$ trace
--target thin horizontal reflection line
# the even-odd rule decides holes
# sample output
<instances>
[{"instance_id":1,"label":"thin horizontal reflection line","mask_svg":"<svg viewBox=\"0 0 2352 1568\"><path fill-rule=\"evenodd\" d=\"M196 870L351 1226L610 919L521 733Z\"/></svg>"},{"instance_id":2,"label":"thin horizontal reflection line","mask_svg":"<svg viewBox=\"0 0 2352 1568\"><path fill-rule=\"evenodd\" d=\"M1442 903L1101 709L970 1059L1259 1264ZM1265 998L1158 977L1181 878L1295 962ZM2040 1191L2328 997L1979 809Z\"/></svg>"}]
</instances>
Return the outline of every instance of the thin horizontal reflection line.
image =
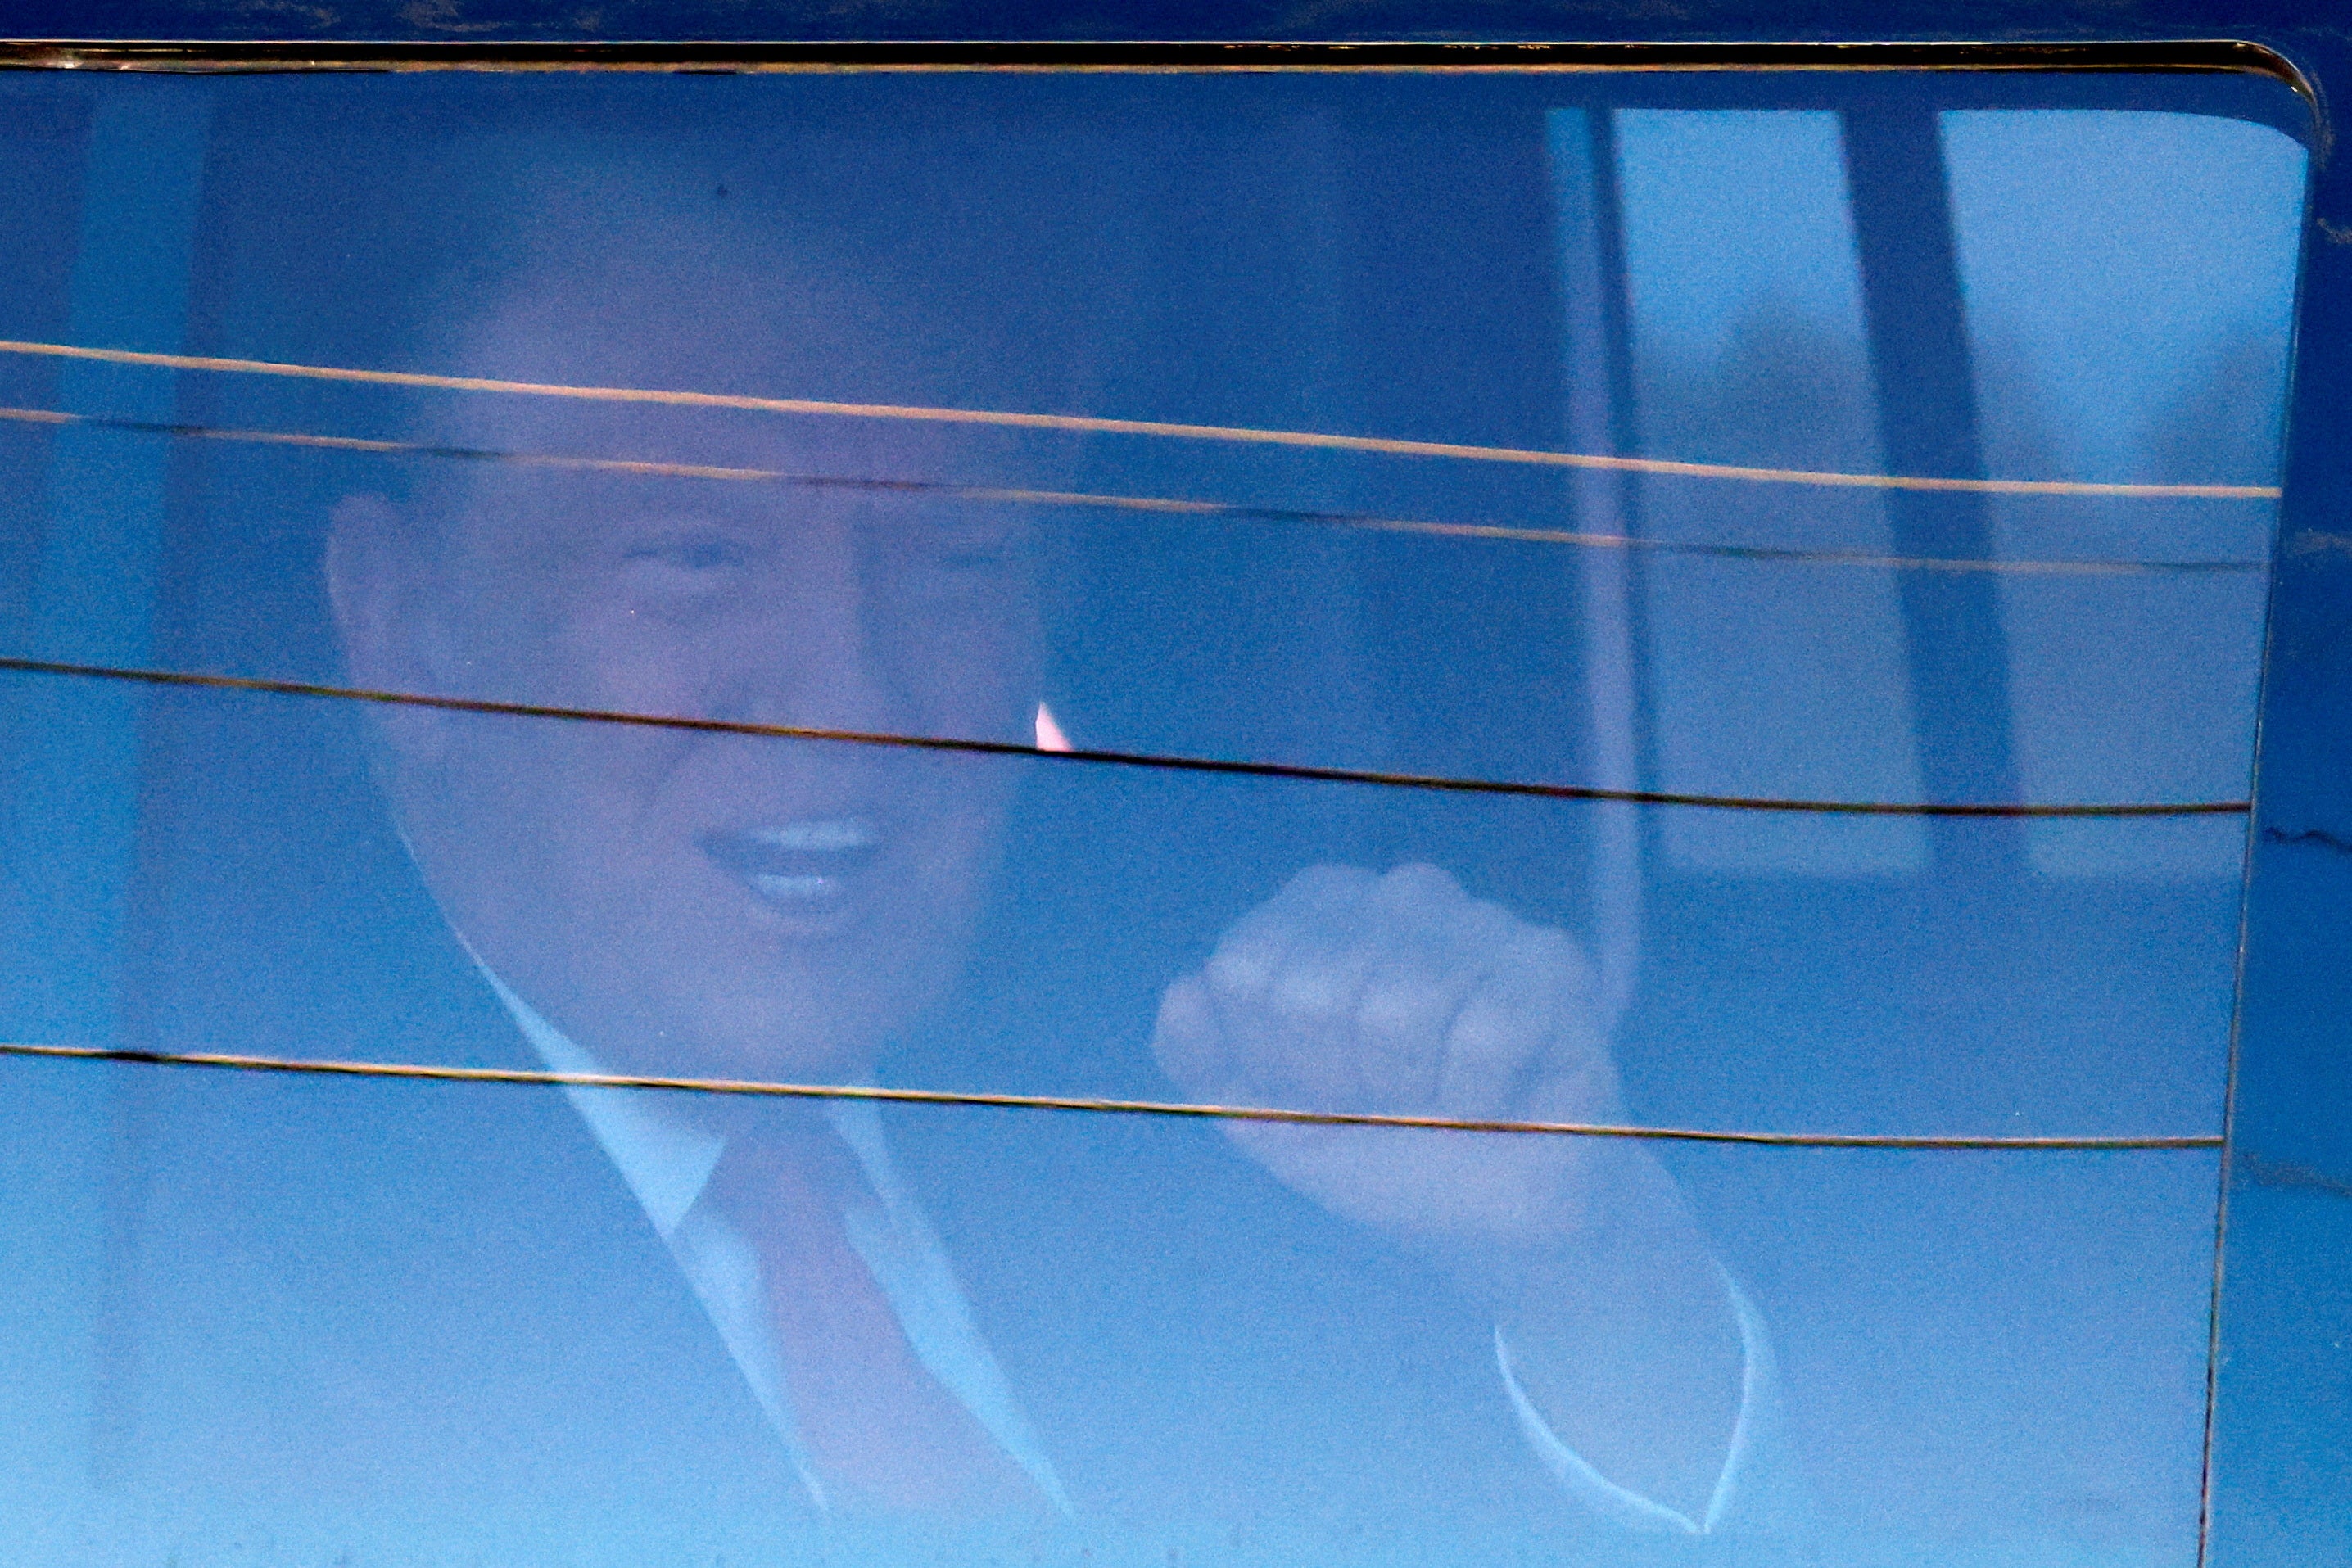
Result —
<instances>
[{"instance_id":1,"label":"thin horizontal reflection line","mask_svg":"<svg viewBox=\"0 0 2352 1568\"><path fill-rule=\"evenodd\" d=\"M46 342L0 340L0 352L186 371L626 403L1259 444L1799 486L2021 496L2192 499L2275 499L2283 494L2278 486L2231 485L2140 485L2050 480L1979 479L1784 469L1261 428L1000 411L776 398L672 390L585 386L96 348Z\"/></svg>"},{"instance_id":2,"label":"thin horizontal reflection line","mask_svg":"<svg viewBox=\"0 0 2352 1568\"><path fill-rule=\"evenodd\" d=\"M1219 501L982 486L934 481L795 474L773 469L474 448L326 434L121 419L38 409L0 407L0 421L101 429L135 434L492 463L624 476L778 484L811 489L930 495L1002 504L1093 508L1325 526L1380 532L1620 549L1652 554L1864 568L2026 575L2106 575L2238 573L2264 570L2260 560L2006 559L1887 556L1859 552L1675 541L1519 526L1409 519L1360 513L1262 507Z\"/></svg>"},{"instance_id":3,"label":"thin horizontal reflection line","mask_svg":"<svg viewBox=\"0 0 2352 1568\"><path fill-rule=\"evenodd\" d=\"M1460 1118L1097 1098L949 1092L849 1085L513 1070L4 1042L0 1055L361 1078L678 1092L742 1096L856 1101L1327 1125L1652 1140L1792 1147L1980 1151L2130 1151L2220 1148L2220 1134L2061 1137L1813 1134L1670 1128L1618 1124Z\"/></svg>"},{"instance_id":4,"label":"thin horizontal reflection line","mask_svg":"<svg viewBox=\"0 0 2352 1568\"><path fill-rule=\"evenodd\" d=\"M1933 803L1790 800L1621 789L1087 749L1048 750L1013 742L844 730L408 693L254 677L0 657L0 672L108 680L172 687L226 690L400 706L455 712L573 721L988 756L1032 758L1054 762L1352 784L1468 794L1719 810L1862 816L2008 819L2124 819L2244 815L2252 809L2248 801L2092 804Z\"/></svg>"}]
</instances>

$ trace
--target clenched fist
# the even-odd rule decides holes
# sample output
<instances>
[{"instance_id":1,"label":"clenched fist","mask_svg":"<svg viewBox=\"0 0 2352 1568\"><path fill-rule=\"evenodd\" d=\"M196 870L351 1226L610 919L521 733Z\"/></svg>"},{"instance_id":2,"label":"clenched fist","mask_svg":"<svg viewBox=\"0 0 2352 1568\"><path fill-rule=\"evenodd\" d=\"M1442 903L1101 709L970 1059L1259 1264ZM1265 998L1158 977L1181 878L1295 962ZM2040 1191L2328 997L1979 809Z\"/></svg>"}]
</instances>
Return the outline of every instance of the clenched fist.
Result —
<instances>
[{"instance_id":1,"label":"clenched fist","mask_svg":"<svg viewBox=\"0 0 2352 1568\"><path fill-rule=\"evenodd\" d=\"M1720 1273L1666 1172L1639 1145L1612 1137L1227 1122L1226 1134L1283 1182L1328 1209L1377 1228L1448 1267L1494 1314L1492 1331L1507 1334L1518 1388L1560 1442L1617 1484L1696 1521L1710 1508L1743 1398L1745 1351ZM1406 864L1383 875L1328 864L1308 869L1229 929L1200 973L1171 985L1161 1004L1154 1049L1166 1071L1191 1094L1220 1103L1471 1119L1604 1123L1622 1119L1615 1071L1592 1018L1589 966L1569 937L1468 896L1446 873Z\"/></svg>"},{"instance_id":2,"label":"clenched fist","mask_svg":"<svg viewBox=\"0 0 2352 1568\"><path fill-rule=\"evenodd\" d=\"M1166 1072L1191 1095L1218 1103L1480 1119L1601 1122L1619 1119L1614 1068L1591 1021L1590 966L1569 936L1468 896L1449 874L1429 864L1407 864L1381 876L1351 866L1310 867L1228 930L1200 973L1172 984L1161 1002L1154 1050ZM1630 1150L1573 1136L1227 1122L1227 1134L1286 1184L1327 1207L1441 1252L1571 1243L1617 1186Z\"/></svg>"}]
</instances>

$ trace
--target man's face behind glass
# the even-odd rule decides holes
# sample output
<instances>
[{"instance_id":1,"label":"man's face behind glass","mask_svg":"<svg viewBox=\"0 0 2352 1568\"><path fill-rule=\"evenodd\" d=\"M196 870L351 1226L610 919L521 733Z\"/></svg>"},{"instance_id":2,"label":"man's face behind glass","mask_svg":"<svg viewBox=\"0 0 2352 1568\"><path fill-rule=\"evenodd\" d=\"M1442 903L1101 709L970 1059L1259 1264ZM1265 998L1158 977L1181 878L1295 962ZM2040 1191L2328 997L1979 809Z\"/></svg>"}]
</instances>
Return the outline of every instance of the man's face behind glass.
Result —
<instances>
[{"instance_id":1,"label":"man's face behind glass","mask_svg":"<svg viewBox=\"0 0 2352 1568\"><path fill-rule=\"evenodd\" d=\"M451 922L490 971L613 1068L761 1076L856 1073L956 973L1018 764L865 745L570 720L408 712L386 722L383 777L418 862ZM1003 506L765 482L585 473L502 463L436 474L409 506L360 497L341 507L329 564L352 677L365 685L583 709L861 732L1025 741L1035 699L1034 600L1025 521ZM740 415L680 422L535 398L467 407L454 434L468 447L749 465L795 474L938 478L959 469L951 445L917 432ZM576 382L793 392L749 324L707 309L685 323L650 301L622 352L575 352L536 307L495 325L469 371Z\"/></svg>"}]
</instances>

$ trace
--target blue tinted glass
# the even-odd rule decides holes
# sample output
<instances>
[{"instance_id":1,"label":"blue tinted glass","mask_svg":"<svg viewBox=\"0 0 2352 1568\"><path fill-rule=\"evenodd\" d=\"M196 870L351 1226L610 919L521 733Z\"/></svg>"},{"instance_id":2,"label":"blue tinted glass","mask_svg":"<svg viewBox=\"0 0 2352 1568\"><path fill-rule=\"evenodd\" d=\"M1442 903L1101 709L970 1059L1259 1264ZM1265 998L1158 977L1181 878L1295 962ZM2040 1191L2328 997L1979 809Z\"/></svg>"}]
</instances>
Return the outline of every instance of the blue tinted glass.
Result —
<instances>
[{"instance_id":1,"label":"blue tinted glass","mask_svg":"<svg viewBox=\"0 0 2352 1568\"><path fill-rule=\"evenodd\" d=\"M1885 467L1874 415L1864 302L1842 172L1838 115L1828 111L1633 110L1618 116L1641 449L1645 455L1781 468L1876 473ZM1811 798L1916 800L1922 796L1895 577L1883 567L1684 556L1645 564L1647 659L1655 705L1654 768L1662 788L1706 793ZM1643 496L1643 527L1656 538L1885 558L1896 555L1882 494L1688 479L1650 486ZM1668 859L1695 871L1857 875L1918 873L1928 856L1921 821L1783 815L1758 823L1685 811L1659 823Z\"/></svg>"},{"instance_id":2,"label":"blue tinted glass","mask_svg":"<svg viewBox=\"0 0 2352 1568\"><path fill-rule=\"evenodd\" d=\"M0 344L1 1040L137 1059L5 1058L0 1113L0 1522L44 1560L110 1562L2193 1563L2231 968L2305 154L2278 131L2199 110L2190 78L2028 79L1957 108L1933 78L1617 85L1605 77L956 75L11 78Z\"/></svg>"},{"instance_id":3,"label":"blue tinted glass","mask_svg":"<svg viewBox=\"0 0 2352 1568\"><path fill-rule=\"evenodd\" d=\"M2267 130L2155 113L1958 112L1945 120L1989 457L1996 471L2120 482L2271 486L2277 480L2294 274L2255 259L2292 251L2301 214L2304 151ZM2259 570L2142 575L2087 591L2087 580L2011 579L2004 587L2020 771L2029 792L2053 799L2119 799L2154 788L2179 795L2240 793L2249 778L2265 584ZM2066 509L2020 496L1992 502L2001 550L2023 559L2071 553L2116 559L2163 557L2253 566L2268 554L2274 500L2128 500ZM2042 823L2032 829L2035 865L2052 876L2173 880L2235 876L2242 852L2238 835L2194 822L2153 828L2130 848L2082 824Z\"/></svg>"}]
</instances>

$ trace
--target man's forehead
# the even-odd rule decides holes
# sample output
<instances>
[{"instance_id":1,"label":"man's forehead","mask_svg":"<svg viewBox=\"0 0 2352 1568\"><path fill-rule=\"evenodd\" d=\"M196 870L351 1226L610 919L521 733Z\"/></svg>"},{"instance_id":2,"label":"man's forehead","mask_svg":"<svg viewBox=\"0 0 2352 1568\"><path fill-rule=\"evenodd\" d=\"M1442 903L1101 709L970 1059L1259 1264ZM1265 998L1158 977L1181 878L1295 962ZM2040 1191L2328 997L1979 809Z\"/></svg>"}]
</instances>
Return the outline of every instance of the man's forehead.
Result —
<instances>
[{"instance_id":1,"label":"man's forehead","mask_svg":"<svg viewBox=\"0 0 2352 1568\"><path fill-rule=\"evenodd\" d=\"M915 421L803 415L611 401L588 394L613 388L890 405L969 402L983 324L938 311L947 295L885 258L850 253L793 199L805 179L775 170L752 177L707 150L650 147L607 158L530 152L484 160L507 194L465 224L420 323L411 361L429 371L569 390L551 392L419 392L409 426L423 443L490 456L436 468L416 497L445 543L455 522L486 544L541 502L580 509L574 529L645 508L652 489L628 476L533 472L541 461L731 466L805 479L1012 482L1020 459L989 434ZM805 513L814 497L768 483L709 482L692 506Z\"/></svg>"},{"instance_id":2,"label":"man's forehead","mask_svg":"<svg viewBox=\"0 0 2352 1568\"><path fill-rule=\"evenodd\" d=\"M886 326L887 312L819 257L777 252L759 257L696 253L676 257L651 246L591 266L562 254L448 299L438 352L457 374L574 388L642 388L762 396L790 395L782 387L808 387L802 396L834 396L873 381L910 357L902 338ZM516 398L491 393L483 416L509 424L579 423L598 412L599 400L586 396ZM602 404L644 419L656 404ZM467 406L485 409L478 395Z\"/></svg>"},{"instance_id":3,"label":"man's forehead","mask_svg":"<svg viewBox=\"0 0 2352 1568\"><path fill-rule=\"evenodd\" d=\"M1035 524L1026 509L990 496L971 496L959 480L982 461L952 450L952 434L929 425L783 419L745 431L720 432L697 445L607 431L562 444L572 453L604 440L599 452L693 451L698 461L674 464L629 459L627 467L541 462L511 446L464 465L466 482L443 491L439 528L446 562L509 572L530 563L587 559L617 544L724 535L732 547L780 558L844 545L892 559L928 548L962 548L982 538L997 547L1025 547ZM561 433L542 428L535 434L557 440Z\"/></svg>"},{"instance_id":4,"label":"man's forehead","mask_svg":"<svg viewBox=\"0 0 2352 1568\"><path fill-rule=\"evenodd\" d=\"M794 481L941 481L978 472L986 433L967 433L929 421L727 410L685 409L493 392L459 394L425 423L430 439L469 458L455 476L467 477L468 490L569 478L568 491L599 487L636 494L652 479L673 478L698 494ZM792 397L793 382L784 382L772 396Z\"/></svg>"},{"instance_id":5,"label":"man's forehead","mask_svg":"<svg viewBox=\"0 0 2352 1568\"><path fill-rule=\"evenodd\" d=\"M642 494L646 476L595 469L597 463L747 470L746 480L701 480L701 486L740 488L751 474L807 478L935 480L954 476L971 436L927 421L688 406L604 395L614 390L871 402L908 379L909 349L870 327L875 315L787 270L757 280L736 277L685 303L677 296L698 287L690 277L658 289L640 277L615 289L607 276L573 270L546 274L483 305L448 358L452 374L530 384L535 391L453 391L430 393L419 424L432 443L483 455L465 476L467 491L501 490L569 471L567 489Z\"/></svg>"}]
</instances>

